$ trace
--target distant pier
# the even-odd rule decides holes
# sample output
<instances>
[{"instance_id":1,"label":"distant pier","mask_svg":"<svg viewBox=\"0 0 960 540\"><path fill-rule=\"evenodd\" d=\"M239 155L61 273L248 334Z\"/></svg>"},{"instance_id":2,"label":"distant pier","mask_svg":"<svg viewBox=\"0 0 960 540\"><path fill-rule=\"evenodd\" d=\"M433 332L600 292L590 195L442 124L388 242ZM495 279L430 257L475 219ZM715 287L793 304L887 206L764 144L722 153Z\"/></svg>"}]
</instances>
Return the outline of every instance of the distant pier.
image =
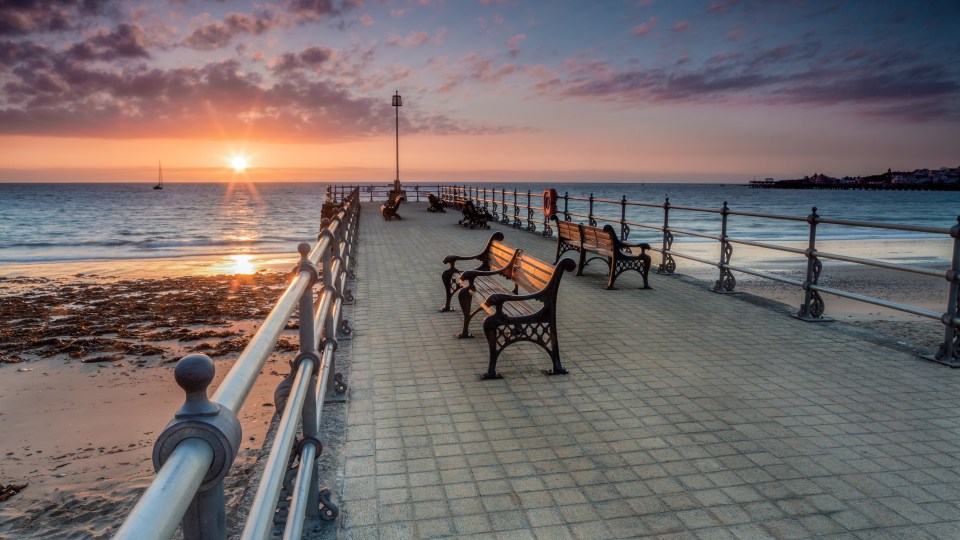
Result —
<instances>
[{"instance_id":1,"label":"distant pier","mask_svg":"<svg viewBox=\"0 0 960 540\"><path fill-rule=\"evenodd\" d=\"M765 189L804 189L827 190L864 190L909 191L960 191L960 184L954 183L834 183L828 183L799 180L768 180L751 180L748 185L750 188Z\"/></svg>"}]
</instances>

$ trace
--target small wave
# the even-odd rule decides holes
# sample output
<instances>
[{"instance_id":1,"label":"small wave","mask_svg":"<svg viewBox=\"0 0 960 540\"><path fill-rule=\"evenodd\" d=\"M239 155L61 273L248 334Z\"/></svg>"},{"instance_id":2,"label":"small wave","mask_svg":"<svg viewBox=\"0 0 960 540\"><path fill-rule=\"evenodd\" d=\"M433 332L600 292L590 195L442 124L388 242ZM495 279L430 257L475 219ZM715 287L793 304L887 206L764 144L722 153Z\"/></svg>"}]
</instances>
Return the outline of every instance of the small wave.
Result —
<instances>
[{"instance_id":1,"label":"small wave","mask_svg":"<svg viewBox=\"0 0 960 540\"><path fill-rule=\"evenodd\" d=\"M160 259L208 258L212 257L224 257L237 254L229 251L209 252L177 253L130 253L122 255L79 255L75 254L61 255L43 255L20 257L0 257L0 263L15 264L44 263L87 262L100 261L114 261ZM287 249L265 249L252 252L247 252L243 255L261 256L266 255L291 254L291 261L296 255Z\"/></svg>"}]
</instances>

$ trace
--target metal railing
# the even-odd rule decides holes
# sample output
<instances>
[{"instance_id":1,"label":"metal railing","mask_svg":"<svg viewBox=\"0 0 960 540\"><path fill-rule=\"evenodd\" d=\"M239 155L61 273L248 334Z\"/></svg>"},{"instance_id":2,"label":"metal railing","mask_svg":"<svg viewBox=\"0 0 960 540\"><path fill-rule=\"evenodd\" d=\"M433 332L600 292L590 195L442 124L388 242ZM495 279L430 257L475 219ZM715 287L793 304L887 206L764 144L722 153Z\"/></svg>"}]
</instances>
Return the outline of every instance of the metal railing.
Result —
<instances>
[{"instance_id":1,"label":"metal railing","mask_svg":"<svg viewBox=\"0 0 960 540\"><path fill-rule=\"evenodd\" d=\"M339 184L331 185L330 189L333 194L342 197L344 193L348 193L354 189L359 190L359 196L361 200L366 200L370 202L378 201L379 202L386 201L393 188L393 183L388 184ZM426 199L428 193L439 196L441 185L413 185L415 186L404 185L402 189L406 191L407 195L407 200L411 202L420 202Z\"/></svg>"},{"instance_id":2,"label":"metal railing","mask_svg":"<svg viewBox=\"0 0 960 540\"><path fill-rule=\"evenodd\" d=\"M185 390L186 400L155 443L152 460L158 473L114 537L123 540L170 539L180 523L185 539L222 539L227 537L224 481L239 448L242 430L236 416L295 309L299 308L299 353L291 363L291 372L278 386L274 399L281 419L240 538L259 539L270 537L286 471L292 463L299 463L287 513L283 538L299 538L305 520L333 521L338 513L329 489L320 487L316 461L322 449L319 432L324 401L345 401L347 386L335 367L338 334L347 338L351 330L342 312L342 306L353 302L352 292L347 289L347 280L352 277L360 210L359 191L342 194L339 205L327 199L317 245L299 244L300 259L292 280L210 400L206 391L214 377L214 363L206 355L190 355L181 359L174 370L177 383ZM318 298L314 299L314 284L322 283Z\"/></svg>"},{"instance_id":3,"label":"metal railing","mask_svg":"<svg viewBox=\"0 0 960 540\"><path fill-rule=\"evenodd\" d=\"M600 222L619 225L621 240L627 241L633 227L660 232L660 247L652 246L651 250L662 254L657 273L668 275L676 273L677 258L717 267L719 275L711 290L720 293L735 292L736 282L733 272L738 272L799 287L803 292L803 300L796 317L808 321L825 321L825 304L821 293L828 294L940 321L944 327L944 339L935 354L924 357L952 367L960 367L960 215L955 225L949 228L823 218L814 207L808 216L793 216L732 210L726 202L717 209L672 205L667 197L663 203L630 202L624 196L617 200L570 196L565 192L558 200L557 219L568 221L578 218L595 227ZM952 256L950 269L938 270L909 266L817 250L817 230L819 225L832 225L857 228L882 229L921 233L952 238ZM832 260L945 279L949 284L945 312L941 313L821 285L822 259ZM486 209L499 222L514 228L534 232L539 228L543 237L552 236L552 228L542 209L543 195L539 193L511 191L472 186L445 185L440 187L440 198L451 201L457 198L470 198L478 208ZM731 215L765 220L807 223L807 241L804 249L728 236L728 226ZM806 258L805 278L801 280L731 264L734 244L795 254ZM670 213L677 211L717 215L720 219L720 234L672 228L670 222ZM720 250L719 260L710 260L673 249L675 234L719 242ZM628 208L662 210L662 224L642 223L628 219ZM596 206L619 207L619 218L596 214Z\"/></svg>"}]
</instances>

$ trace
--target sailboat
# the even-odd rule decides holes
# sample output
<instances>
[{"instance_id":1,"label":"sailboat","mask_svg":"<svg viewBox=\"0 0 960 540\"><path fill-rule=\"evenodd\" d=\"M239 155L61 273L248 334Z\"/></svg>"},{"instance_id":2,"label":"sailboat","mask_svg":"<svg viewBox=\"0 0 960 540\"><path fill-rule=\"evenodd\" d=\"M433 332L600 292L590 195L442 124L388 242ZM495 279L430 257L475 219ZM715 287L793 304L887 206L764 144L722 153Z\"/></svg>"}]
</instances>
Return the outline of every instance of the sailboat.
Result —
<instances>
[{"instance_id":1,"label":"sailboat","mask_svg":"<svg viewBox=\"0 0 960 540\"><path fill-rule=\"evenodd\" d=\"M153 188L155 190L159 190L163 189L163 185L162 168L160 163L158 160L158 184L154 185Z\"/></svg>"}]
</instances>

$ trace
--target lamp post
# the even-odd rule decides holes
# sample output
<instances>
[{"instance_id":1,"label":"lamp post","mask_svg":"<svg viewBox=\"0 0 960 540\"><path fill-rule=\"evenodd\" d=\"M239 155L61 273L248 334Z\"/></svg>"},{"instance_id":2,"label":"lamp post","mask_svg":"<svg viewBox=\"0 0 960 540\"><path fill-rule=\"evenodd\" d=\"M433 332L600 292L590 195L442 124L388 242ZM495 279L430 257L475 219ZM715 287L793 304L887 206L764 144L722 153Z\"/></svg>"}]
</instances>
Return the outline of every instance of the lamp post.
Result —
<instances>
[{"instance_id":1,"label":"lamp post","mask_svg":"<svg viewBox=\"0 0 960 540\"><path fill-rule=\"evenodd\" d=\"M395 94L392 98L392 105L395 109L396 113L396 175L393 189L390 193L389 198L392 202L400 198L405 197L405 193L401 188L399 180L399 109L402 105L402 99L397 90Z\"/></svg>"}]
</instances>

